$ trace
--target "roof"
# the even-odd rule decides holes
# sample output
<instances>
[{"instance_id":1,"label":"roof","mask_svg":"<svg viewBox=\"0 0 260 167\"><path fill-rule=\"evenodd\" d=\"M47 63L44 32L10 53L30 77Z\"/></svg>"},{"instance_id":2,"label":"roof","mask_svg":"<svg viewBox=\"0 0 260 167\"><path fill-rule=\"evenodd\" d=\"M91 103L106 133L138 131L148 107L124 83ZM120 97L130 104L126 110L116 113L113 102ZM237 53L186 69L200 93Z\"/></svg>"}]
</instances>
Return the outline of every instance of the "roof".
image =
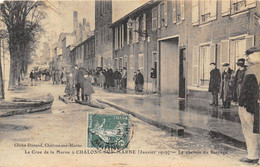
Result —
<instances>
[{"instance_id":1,"label":"roof","mask_svg":"<svg viewBox=\"0 0 260 167\"><path fill-rule=\"evenodd\" d=\"M161 0L149 0L149 1L137 8L124 16L113 23L108 27L112 28L123 22L136 15L137 15L147 9L149 9L155 6L161 2L163 1Z\"/></svg>"}]
</instances>

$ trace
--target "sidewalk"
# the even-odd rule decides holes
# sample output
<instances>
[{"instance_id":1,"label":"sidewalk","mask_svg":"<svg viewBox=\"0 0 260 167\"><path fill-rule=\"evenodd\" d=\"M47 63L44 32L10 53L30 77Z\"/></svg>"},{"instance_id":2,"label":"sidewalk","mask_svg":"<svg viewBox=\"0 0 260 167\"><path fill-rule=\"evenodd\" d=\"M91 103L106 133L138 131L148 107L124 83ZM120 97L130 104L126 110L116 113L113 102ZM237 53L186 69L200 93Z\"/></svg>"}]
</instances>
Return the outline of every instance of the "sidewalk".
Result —
<instances>
[{"instance_id":1,"label":"sidewalk","mask_svg":"<svg viewBox=\"0 0 260 167\"><path fill-rule=\"evenodd\" d=\"M237 147L245 148L245 141L242 133L241 126L239 120L238 112L234 110L226 110L212 107L208 110L202 110L198 109L188 108L184 101L179 101L177 95L163 95L162 97L158 97L158 95L150 95L146 94L142 95L128 94L121 94L111 93L107 92L100 88L95 88L96 92L93 97L98 99L102 102L109 104L113 107L119 109L124 112L131 111L131 113L136 113L138 117L142 116L153 120L158 123L164 123L173 125L184 126L184 132L187 130L199 133L205 133L211 138L223 141Z\"/></svg>"}]
</instances>

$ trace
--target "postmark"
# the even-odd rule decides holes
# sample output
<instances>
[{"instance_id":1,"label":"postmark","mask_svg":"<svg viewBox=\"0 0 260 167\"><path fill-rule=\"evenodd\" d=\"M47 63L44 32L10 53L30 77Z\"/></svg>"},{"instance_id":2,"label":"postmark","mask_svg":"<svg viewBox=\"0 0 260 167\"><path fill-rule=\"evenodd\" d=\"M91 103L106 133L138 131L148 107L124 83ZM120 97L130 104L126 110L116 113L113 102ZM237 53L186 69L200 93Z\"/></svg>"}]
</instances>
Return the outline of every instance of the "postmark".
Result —
<instances>
[{"instance_id":1,"label":"postmark","mask_svg":"<svg viewBox=\"0 0 260 167\"><path fill-rule=\"evenodd\" d=\"M128 147L129 139L129 131L130 127L129 119L129 115L120 115L98 114L89 114L88 116L87 145L90 148L112 149L124 149Z\"/></svg>"}]
</instances>

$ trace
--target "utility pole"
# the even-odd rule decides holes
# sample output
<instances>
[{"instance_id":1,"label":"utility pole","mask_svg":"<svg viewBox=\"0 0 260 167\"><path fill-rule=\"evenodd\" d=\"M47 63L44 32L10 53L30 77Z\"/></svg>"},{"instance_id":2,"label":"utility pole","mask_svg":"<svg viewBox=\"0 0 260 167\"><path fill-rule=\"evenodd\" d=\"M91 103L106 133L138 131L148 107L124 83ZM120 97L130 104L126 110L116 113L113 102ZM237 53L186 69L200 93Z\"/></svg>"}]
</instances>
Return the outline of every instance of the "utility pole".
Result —
<instances>
[{"instance_id":1,"label":"utility pole","mask_svg":"<svg viewBox=\"0 0 260 167\"><path fill-rule=\"evenodd\" d=\"M0 40L0 99L4 99L4 85L3 80L2 69L1 54L1 38Z\"/></svg>"}]
</instances>

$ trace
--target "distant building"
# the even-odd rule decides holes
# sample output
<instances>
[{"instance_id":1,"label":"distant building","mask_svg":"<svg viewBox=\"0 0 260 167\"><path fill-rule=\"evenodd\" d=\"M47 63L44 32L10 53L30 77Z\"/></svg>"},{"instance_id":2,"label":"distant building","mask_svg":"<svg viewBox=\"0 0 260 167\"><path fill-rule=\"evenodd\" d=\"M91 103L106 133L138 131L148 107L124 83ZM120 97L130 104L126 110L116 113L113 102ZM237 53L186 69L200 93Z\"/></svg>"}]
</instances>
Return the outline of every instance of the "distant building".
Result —
<instances>
[{"instance_id":1,"label":"distant building","mask_svg":"<svg viewBox=\"0 0 260 167\"><path fill-rule=\"evenodd\" d=\"M112 67L112 30L108 27L111 25L112 21L112 0L98 0L100 1L95 1L95 50L95 67L110 68Z\"/></svg>"}]
</instances>

